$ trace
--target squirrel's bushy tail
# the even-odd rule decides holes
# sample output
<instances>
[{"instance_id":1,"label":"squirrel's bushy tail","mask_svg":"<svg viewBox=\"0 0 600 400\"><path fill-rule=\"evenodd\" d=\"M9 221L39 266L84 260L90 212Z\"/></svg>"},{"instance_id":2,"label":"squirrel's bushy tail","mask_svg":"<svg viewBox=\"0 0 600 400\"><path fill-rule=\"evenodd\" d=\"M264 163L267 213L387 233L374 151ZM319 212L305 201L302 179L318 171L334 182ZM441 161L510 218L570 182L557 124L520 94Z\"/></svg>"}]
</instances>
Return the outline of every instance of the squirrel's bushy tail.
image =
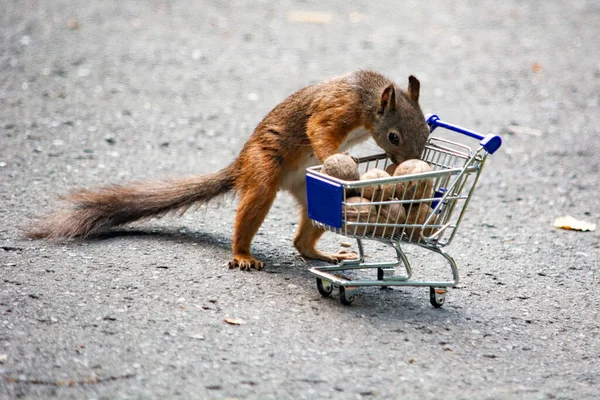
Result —
<instances>
[{"instance_id":1,"label":"squirrel's bushy tail","mask_svg":"<svg viewBox=\"0 0 600 400\"><path fill-rule=\"evenodd\" d=\"M79 189L61 199L67 203L68 207L34 222L26 229L26 235L31 238L64 238L85 237L96 234L116 226L146 218L161 216L174 211L184 211L194 204L207 202L234 189L236 173L235 163L218 172L201 176L151 182L141 182L126 186L114 185L103 187L96 190Z\"/></svg>"}]
</instances>

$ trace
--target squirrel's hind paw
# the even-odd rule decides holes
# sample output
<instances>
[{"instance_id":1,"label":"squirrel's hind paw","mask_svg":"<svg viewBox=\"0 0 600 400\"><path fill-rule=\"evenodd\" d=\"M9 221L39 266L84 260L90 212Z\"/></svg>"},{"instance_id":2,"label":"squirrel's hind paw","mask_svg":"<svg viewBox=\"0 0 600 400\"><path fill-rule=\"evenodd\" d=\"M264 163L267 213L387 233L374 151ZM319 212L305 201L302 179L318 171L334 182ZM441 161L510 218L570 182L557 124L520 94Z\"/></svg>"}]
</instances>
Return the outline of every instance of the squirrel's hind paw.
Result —
<instances>
[{"instance_id":1,"label":"squirrel's hind paw","mask_svg":"<svg viewBox=\"0 0 600 400\"><path fill-rule=\"evenodd\" d=\"M252 269L261 270L264 266L264 262L260 261L261 260L256 259L249 255L235 255L232 260L229 261L228 265L230 269L237 268L243 271L249 271Z\"/></svg>"},{"instance_id":2,"label":"squirrel's hind paw","mask_svg":"<svg viewBox=\"0 0 600 400\"><path fill-rule=\"evenodd\" d=\"M337 253L328 253L316 250L317 249L312 249L308 251L301 252L303 256L308 258L320 260L328 262L333 264L337 264L344 260L357 260L359 257L357 253L350 251L343 250Z\"/></svg>"}]
</instances>

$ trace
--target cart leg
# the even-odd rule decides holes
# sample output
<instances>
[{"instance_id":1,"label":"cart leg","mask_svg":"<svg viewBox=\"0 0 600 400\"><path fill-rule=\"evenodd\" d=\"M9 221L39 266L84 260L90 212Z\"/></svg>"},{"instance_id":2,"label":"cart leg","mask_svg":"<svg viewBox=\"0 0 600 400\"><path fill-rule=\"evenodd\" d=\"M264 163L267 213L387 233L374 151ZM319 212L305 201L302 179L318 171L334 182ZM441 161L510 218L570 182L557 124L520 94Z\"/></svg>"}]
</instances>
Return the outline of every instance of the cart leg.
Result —
<instances>
[{"instance_id":1,"label":"cart leg","mask_svg":"<svg viewBox=\"0 0 600 400\"><path fill-rule=\"evenodd\" d=\"M453 278L453 282L452 286L456 286L459 282L459 274L457 266L455 260L447 253L442 249L440 248L436 248L426 247L426 248L435 252L443 256L447 261L448 262L451 269Z\"/></svg>"},{"instance_id":2,"label":"cart leg","mask_svg":"<svg viewBox=\"0 0 600 400\"><path fill-rule=\"evenodd\" d=\"M394 276L395 272L395 268L393 267L380 267L378 268L377 269L377 280L382 281L383 281ZM381 289L387 289L388 287L389 286L383 285L382 284Z\"/></svg>"},{"instance_id":3,"label":"cart leg","mask_svg":"<svg viewBox=\"0 0 600 400\"><path fill-rule=\"evenodd\" d=\"M411 278L412 274L412 269L408 260L405 254L402 250L400 246L397 242L395 242L391 244L395 251L398 259L398 265L403 264L406 271L406 275L401 277L403 281L404 280L408 280Z\"/></svg>"}]
</instances>

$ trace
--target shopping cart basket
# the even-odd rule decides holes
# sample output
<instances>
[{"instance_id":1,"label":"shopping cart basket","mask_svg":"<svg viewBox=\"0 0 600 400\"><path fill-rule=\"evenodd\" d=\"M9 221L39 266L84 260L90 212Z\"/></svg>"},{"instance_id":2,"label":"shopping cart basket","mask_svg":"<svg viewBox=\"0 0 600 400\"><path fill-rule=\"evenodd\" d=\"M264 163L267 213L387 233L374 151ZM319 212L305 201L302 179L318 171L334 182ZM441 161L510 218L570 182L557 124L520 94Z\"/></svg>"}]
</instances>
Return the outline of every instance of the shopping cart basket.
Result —
<instances>
[{"instance_id":1,"label":"shopping cart basket","mask_svg":"<svg viewBox=\"0 0 600 400\"><path fill-rule=\"evenodd\" d=\"M357 260L344 260L339 265L313 267L309 271L316 276L317 288L321 295L328 296L338 287L341 303L349 306L360 286L418 286L429 287L431 304L435 307L442 307L448 288L456 286L459 280L458 268L452 257L443 249L453 241L488 155L494 153L501 145L501 137L491 134L484 136L477 133L440 120L437 115L429 115L427 121L431 133L421 159L429 164L431 171L422 173L369 180L345 181L320 173L321 166L307 168L306 179L308 214L317 227L356 239L359 254ZM412 268L402 247L409 244L419 246L443 256L451 268L452 280L444 281L432 281L412 280ZM378 198L375 192L360 205L368 207L368 213L359 218L351 218L348 211L352 204L346 200L355 196L365 197L365 188L387 184L394 192L390 199ZM397 259L390 262L366 262L362 243L364 239L379 241L393 247ZM474 151L468 146L441 137L433 132L438 128L453 131L479 140L480 146ZM361 174L374 168L385 169L391 162L384 153L358 159ZM403 207L406 215L412 215L425 204L427 211L424 217L396 220L387 213L381 211L388 207ZM348 277L344 270L376 270L376 278L367 279ZM411 185L424 185L431 188L430 195L418 198L416 190L406 190ZM397 267L403 273L397 276Z\"/></svg>"}]
</instances>

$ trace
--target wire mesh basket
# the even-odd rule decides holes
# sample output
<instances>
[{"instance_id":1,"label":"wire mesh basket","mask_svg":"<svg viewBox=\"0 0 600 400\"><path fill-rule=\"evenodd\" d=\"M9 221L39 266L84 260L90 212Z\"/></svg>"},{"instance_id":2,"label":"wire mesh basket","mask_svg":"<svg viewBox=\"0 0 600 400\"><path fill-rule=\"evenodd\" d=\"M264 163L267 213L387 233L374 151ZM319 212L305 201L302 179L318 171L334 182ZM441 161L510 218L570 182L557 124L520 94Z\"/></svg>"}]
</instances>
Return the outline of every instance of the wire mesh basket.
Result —
<instances>
[{"instance_id":1,"label":"wire mesh basket","mask_svg":"<svg viewBox=\"0 0 600 400\"><path fill-rule=\"evenodd\" d=\"M457 285L459 277L456 263L443 249L453 240L475 188L488 154L495 152L501 145L501 137L494 135L481 136L477 133L442 121L433 114L427 118L431 133L420 160L427 164L426 172L356 181L345 181L320 173L322 166L309 167L306 174L308 213L316 226L357 240L359 255L357 260L345 261L335 266L320 266L311 268L310 272L317 276L317 288L322 295L328 296L335 287L339 288L342 304L351 304L358 286L430 286L430 301L436 308L444 304L447 288ZM453 279L446 281L411 281L412 270L409 262L401 247L407 244L413 244L442 255L449 263ZM362 243L364 239L380 241L396 249L397 259L390 262L366 263ZM357 159L361 175L370 171L389 169L391 162L385 153ZM480 140L480 147L473 151L469 146L440 137L434 133L436 127L462 134ZM376 269L377 279L350 279L340 271L349 269ZM396 275L396 267L405 267L403 275Z\"/></svg>"}]
</instances>

